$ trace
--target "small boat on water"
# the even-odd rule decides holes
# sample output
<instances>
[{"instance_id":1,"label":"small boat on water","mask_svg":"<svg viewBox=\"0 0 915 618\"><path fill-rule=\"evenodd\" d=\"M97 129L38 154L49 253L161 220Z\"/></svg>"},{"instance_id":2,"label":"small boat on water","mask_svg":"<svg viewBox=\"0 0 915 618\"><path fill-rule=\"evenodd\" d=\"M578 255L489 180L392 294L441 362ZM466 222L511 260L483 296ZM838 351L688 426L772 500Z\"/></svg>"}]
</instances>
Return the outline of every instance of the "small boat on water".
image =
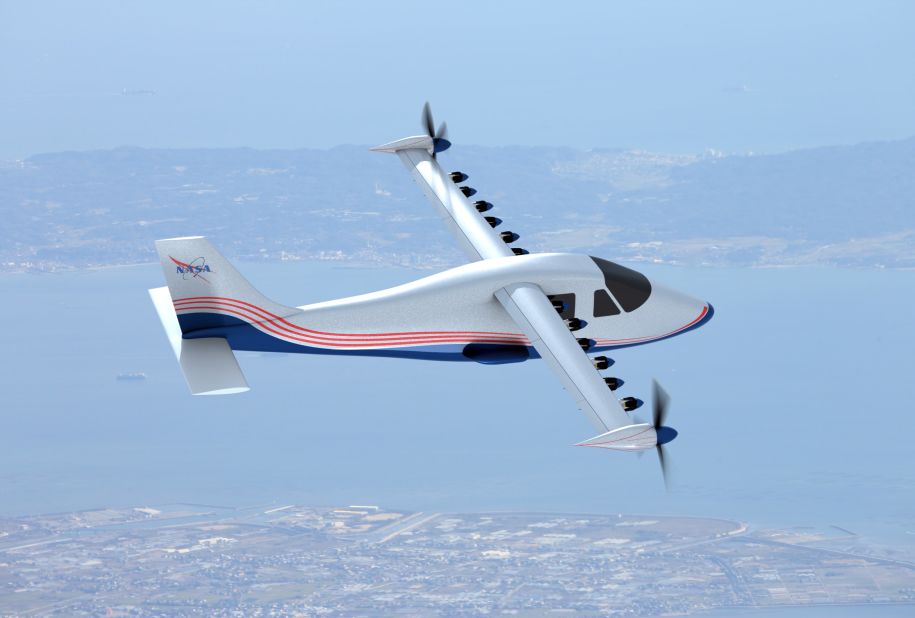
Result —
<instances>
[{"instance_id":1,"label":"small boat on water","mask_svg":"<svg viewBox=\"0 0 915 618\"><path fill-rule=\"evenodd\" d=\"M125 372L118 374L116 379L119 381L137 381L146 379L146 374L142 372Z\"/></svg>"}]
</instances>

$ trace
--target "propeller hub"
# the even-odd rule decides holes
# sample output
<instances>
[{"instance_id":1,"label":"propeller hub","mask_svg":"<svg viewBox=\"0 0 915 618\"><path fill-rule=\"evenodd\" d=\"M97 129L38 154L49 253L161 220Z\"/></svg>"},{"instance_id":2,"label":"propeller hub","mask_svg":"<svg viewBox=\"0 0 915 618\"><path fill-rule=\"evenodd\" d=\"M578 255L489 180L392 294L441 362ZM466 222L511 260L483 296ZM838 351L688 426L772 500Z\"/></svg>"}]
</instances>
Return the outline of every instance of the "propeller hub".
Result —
<instances>
[{"instance_id":1,"label":"propeller hub","mask_svg":"<svg viewBox=\"0 0 915 618\"><path fill-rule=\"evenodd\" d=\"M678 436L678 432L674 428L666 426L660 426L656 428L657 440L657 444L660 445L666 444L674 440Z\"/></svg>"},{"instance_id":2,"label":"propeller hub","mask_svg":"<svg viewBox=\"0 0 915 618\"><path fill-rule=\"evenodd\" d=\"M438 153L447 150L451 146L451 142L446 139L438 137L433 137L433 149L435 153Z\"/></svg>"}]
</instances>

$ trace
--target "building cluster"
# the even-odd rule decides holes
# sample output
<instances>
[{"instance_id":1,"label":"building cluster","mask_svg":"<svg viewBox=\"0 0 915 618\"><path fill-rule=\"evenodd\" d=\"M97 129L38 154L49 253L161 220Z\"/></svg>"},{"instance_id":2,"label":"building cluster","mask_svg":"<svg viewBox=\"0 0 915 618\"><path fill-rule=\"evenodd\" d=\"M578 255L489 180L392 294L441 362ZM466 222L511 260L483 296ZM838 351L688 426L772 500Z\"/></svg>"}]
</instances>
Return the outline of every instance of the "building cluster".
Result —
<instances>
[{"instance_id":1,"label":"building cluster","mask_svg":"<svg viewBox=\"0 0 915 618\"><path fill-rule=\"evenodd\" d=\"M152 508L112 509L0 521L0 617L36 612L46 615L174 616L397 615L533 615L558 609L576 615L644 616L694 613L715 608L818 604L915 602L915 565L897 557L848 550L861 542L846 532L752 531L742 524L717 519L509 513L487 514L402 513L363 504L338 508L316 508L291 505L245 509L176 505Z\"/></svg>"}]
</instances>

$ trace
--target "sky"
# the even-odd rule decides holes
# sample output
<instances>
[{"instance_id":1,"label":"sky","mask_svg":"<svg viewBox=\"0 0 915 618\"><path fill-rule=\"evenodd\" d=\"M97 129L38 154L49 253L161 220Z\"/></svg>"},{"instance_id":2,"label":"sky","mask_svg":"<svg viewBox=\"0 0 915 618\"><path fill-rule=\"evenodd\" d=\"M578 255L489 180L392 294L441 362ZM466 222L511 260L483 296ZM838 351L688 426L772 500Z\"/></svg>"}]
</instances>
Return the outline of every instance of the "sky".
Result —
<instances>
[{"instance_id":1,"label":"sky","mask_svg":"<svg viewBox=\"0 0 915 618\"><path fill-rule=\"evenodd\" d=\"M41 152L134 146L291 148L380 143L417 132L421 104L429 99L439 120L448 119L453 140L482 145L539 145L640 148L668 152L774 152L821 145L904 138L915 135L915 72L910 69L915 53L915 3L899 1L854 2L580 2L557 6L524 2L232 2L182 2L163 0L155 2L0 2L0 159L14 159ZM123 95L124 89L155 91L153 95Z\"/></svg>"}]
</instances>

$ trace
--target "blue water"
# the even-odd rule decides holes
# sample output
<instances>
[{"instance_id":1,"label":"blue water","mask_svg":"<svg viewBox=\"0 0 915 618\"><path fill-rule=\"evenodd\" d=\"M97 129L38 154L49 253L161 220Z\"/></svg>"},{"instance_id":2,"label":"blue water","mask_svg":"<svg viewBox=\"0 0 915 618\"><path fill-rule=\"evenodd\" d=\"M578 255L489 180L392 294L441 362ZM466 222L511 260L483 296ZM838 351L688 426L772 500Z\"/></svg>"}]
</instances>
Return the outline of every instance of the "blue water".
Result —
<instances>
[{"instance_id":1,"label":"blue water","mask_svg":"<svg viewBox=\"0 0 915 618\"><path fill-rule=\"evenodd\" d=\"M762 525L834 524L903 544L915 545L915 469L910 458L915 408L912 308L915 297L915 272L820 269L767 270L643 268L649 276L714 303L717 316L704 328L671 340L617 352L614 372L626 380L626 393L647 398L651 376L657 376L674 398L669 421L681 434L668 448L675 470L673 492L665 493L654 456L638 457L571 447L594 432L541 362L497 366L329 356L239 354L252 392L228 397L190 397L145 291L163 283L156 265L59 274L0 276L2 361L0 427L0 514L10 515L123 505L187 502L233 505L299 502L313 504L366 503L409 509L462 511L488 509L659 513L727 517ZM262 291L284 303L299 304L394 285L427 273L401 269L354 269L325 264L248 264L240 268ZM117 373L145 371L146 382L117 382Z\"/></svg>"}]
</instances>

